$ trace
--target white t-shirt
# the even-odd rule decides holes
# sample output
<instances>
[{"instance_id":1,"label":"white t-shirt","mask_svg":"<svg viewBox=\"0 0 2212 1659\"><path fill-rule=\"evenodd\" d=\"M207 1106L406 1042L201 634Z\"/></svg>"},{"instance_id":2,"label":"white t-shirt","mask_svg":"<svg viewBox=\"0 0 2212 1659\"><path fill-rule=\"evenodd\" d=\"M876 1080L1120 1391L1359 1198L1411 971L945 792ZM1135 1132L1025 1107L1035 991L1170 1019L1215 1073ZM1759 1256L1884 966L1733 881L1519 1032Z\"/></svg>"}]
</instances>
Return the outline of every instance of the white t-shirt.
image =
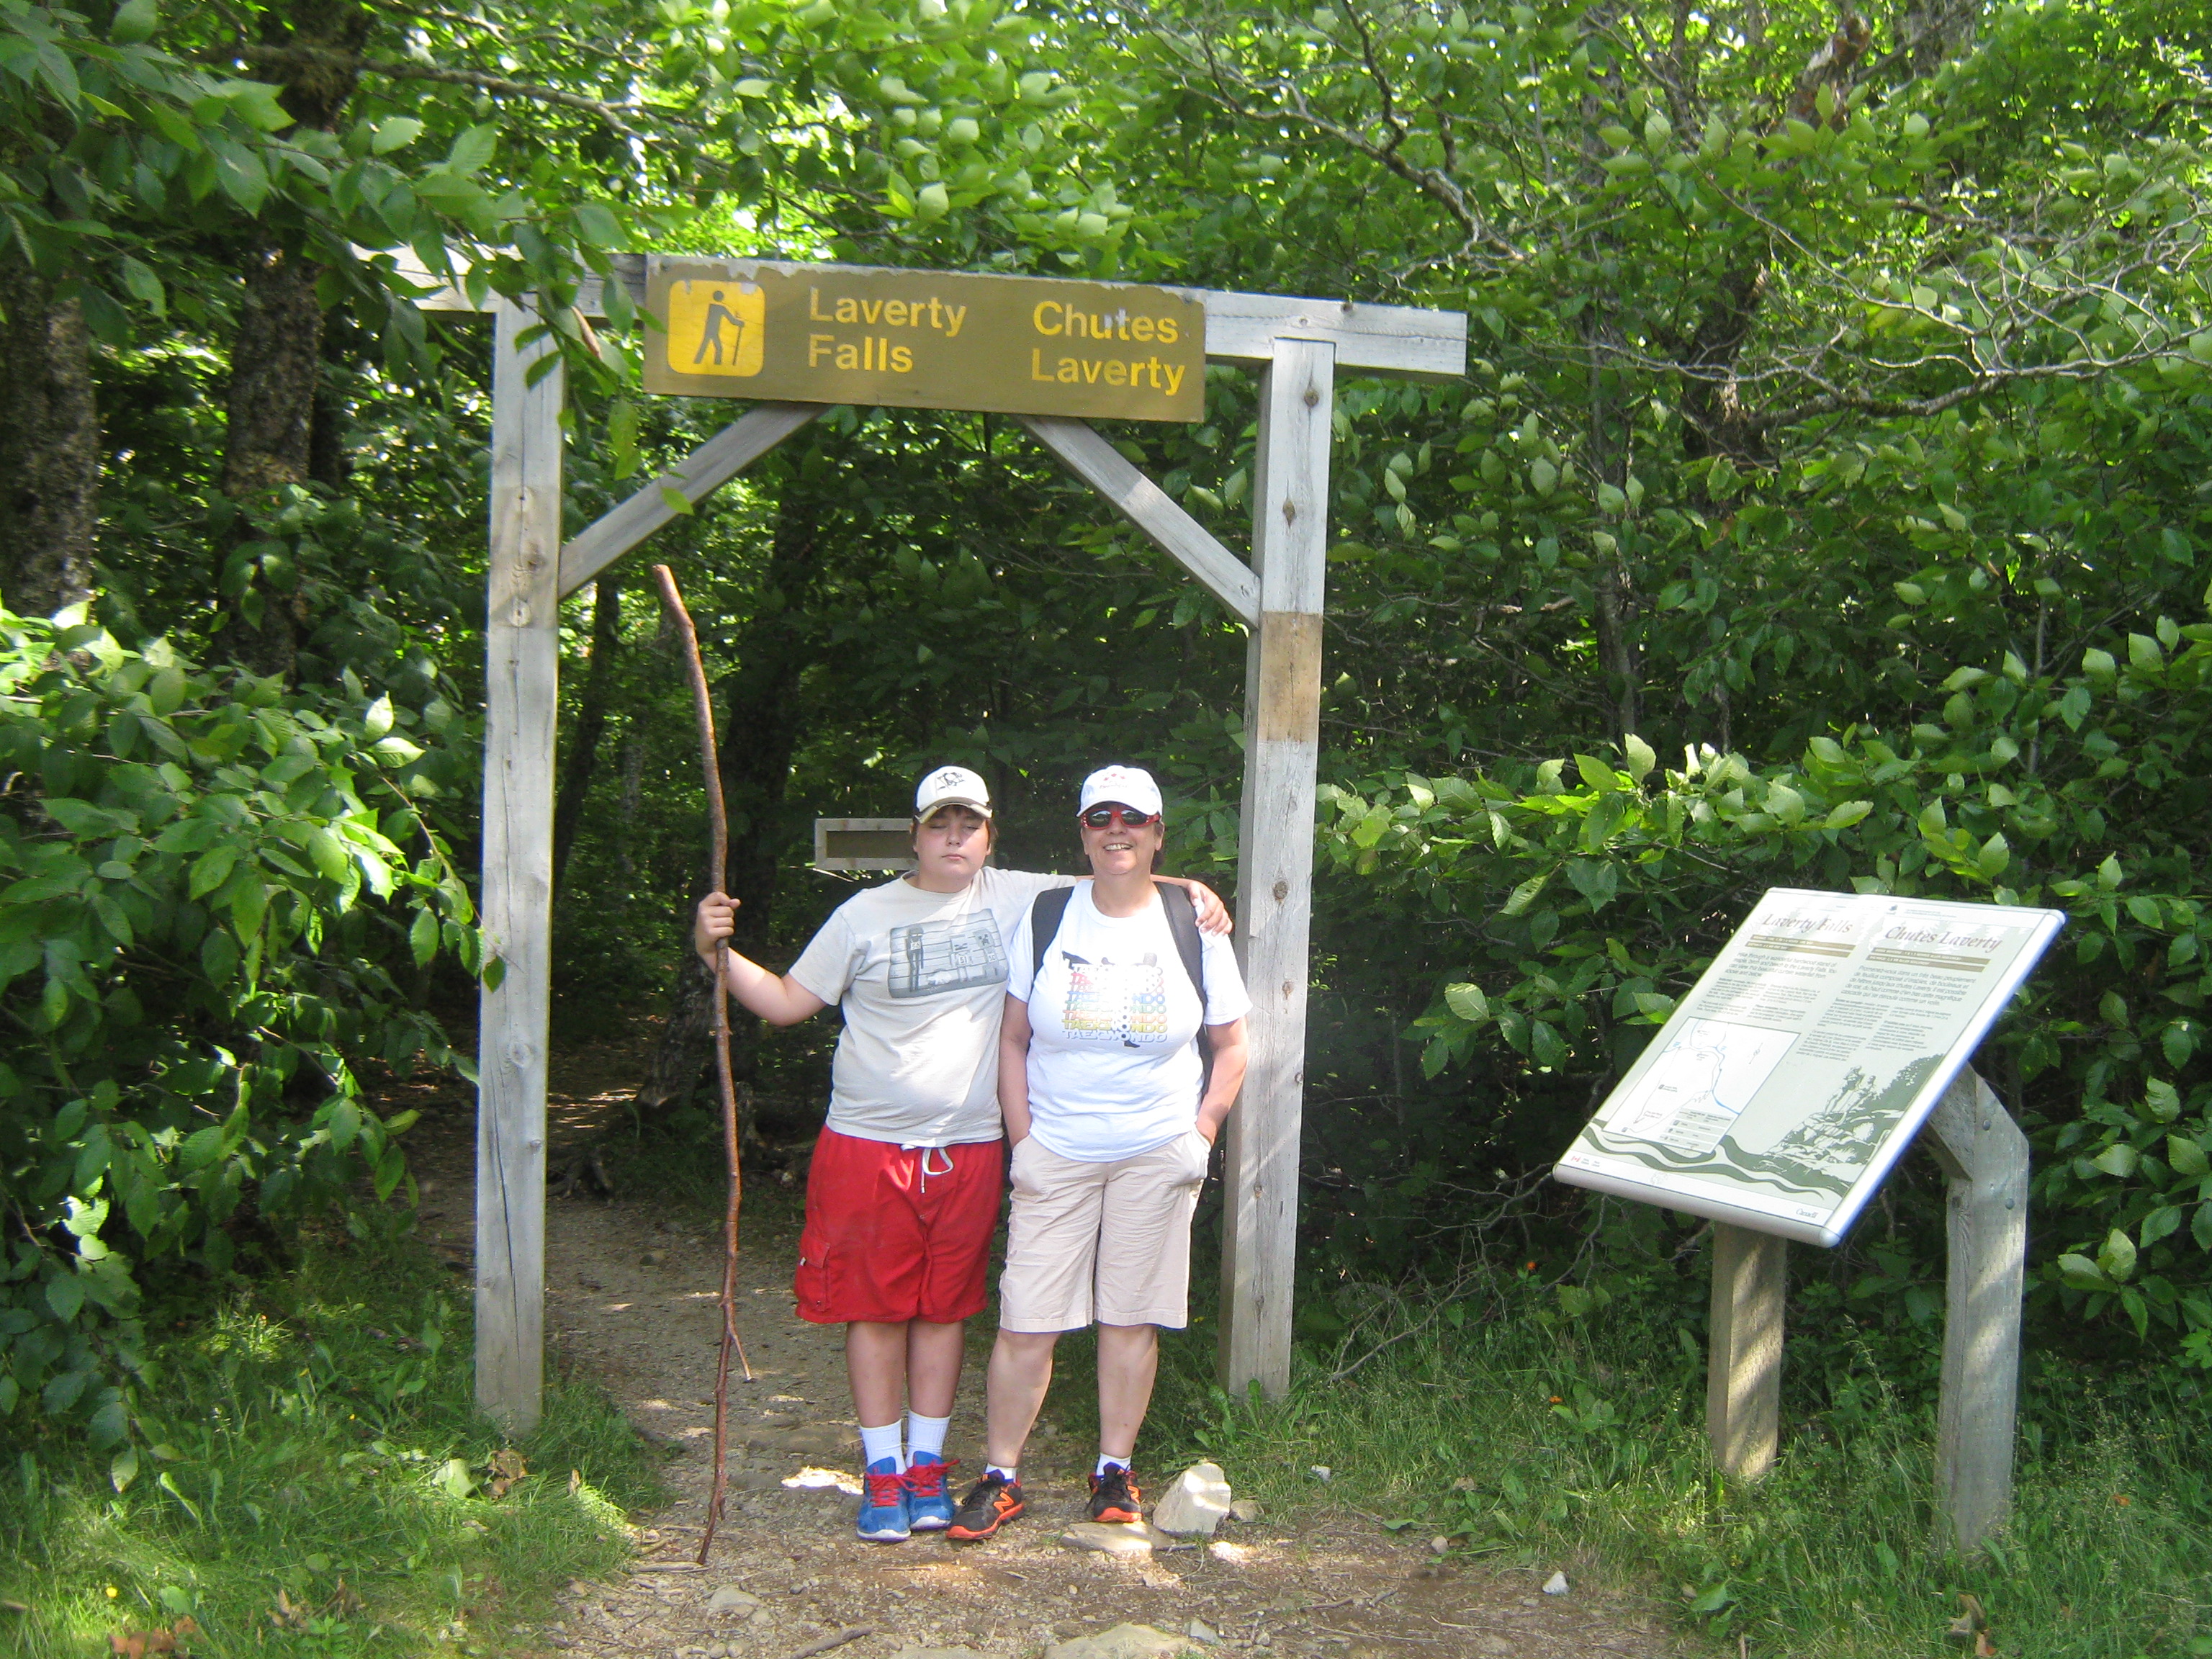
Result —
<instances>
[{"instance_id":1,"label":"white t-shirt","mask_svg":"<svg viewBox=\"0 0 2212 1659\"><path fill-rule=\"evenodd\" d=\"M1008 994L1027 1004L1033 1032L1026 1066L1032 1131L1044 1146L1065 1158L1107 1163L1147 1152L1192 1130L1200 1103L1203 1063L1196 1042L1202 1004L1185 970L1159 899L1138 915L1118 919L1100 914L1087 880L1078 884L1042 967L1031 975L1035 953L1027 915L1009 944ZM1224 1026L1245 1016L1250 1005L1227 936L1200 933L1205 1024Z\"/></svg>"},{"instance_id":2,"label":"white t-shirt","mask_svg":"<svg viewBox=\"0 0 2212 1659\"><path fill-rule=\"evenodd\" d=\"M847 1135L906 1146L945 1146L991 1141L1004 1133L996 1097L998 1042L1008 975L1008 937L1021 925L1036 893L1072 884L1072 877L985 868L957 895L927 892L901 877L860 892L835 910L789 970L788 977L823 1002L840 1005L845 1023L836 1049L828 1127Z\"/></svg>"}]
</instances>

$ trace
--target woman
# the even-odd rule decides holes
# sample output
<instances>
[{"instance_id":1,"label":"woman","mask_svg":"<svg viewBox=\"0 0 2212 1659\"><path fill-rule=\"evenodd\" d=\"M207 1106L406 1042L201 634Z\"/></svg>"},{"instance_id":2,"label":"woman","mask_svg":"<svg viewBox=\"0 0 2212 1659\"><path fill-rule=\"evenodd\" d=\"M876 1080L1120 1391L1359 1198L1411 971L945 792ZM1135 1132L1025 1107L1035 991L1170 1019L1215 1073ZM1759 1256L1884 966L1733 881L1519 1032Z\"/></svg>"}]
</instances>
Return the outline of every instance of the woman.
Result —
<instances>
[{"instance_id":1,"label":"woman","mask_svg":"<svg viewBox=\"0 0 2212 1659\"><path fill-rule=\"evenodd\" d=\"M1152 873L1165 836L1160 793L1147 772L1116 765L1091 775L1082 787L1078 824L1093 877L1066 898L1041 896L1010 945L1008 991L1000 1032L999 1097L1009 1139L1013 1194L997 1339L989 1368L986 1474L962 1501L948 1534L962 1541L989 1536L1024 1510L1019 1458L1049 1384L1057 1335L1097 1321L1100 1448L1090 1485L1092 1520L1134 1522L1142 1515L1129 1465L1156 1376L1158 1328L1186 1325L1190 1224L1215 1139L1245 1074L1248 998L1225 938L1198 935L1174 913L1182 896L1160 888Z\"/></svg>"},{"instance_id":2,"label":"woman","mask_svg":"<svg viewBox=\"0 0 2212 1659\"><path fill-rule=\"evenodd\" d=\"M915 793L913 872L855 895L833 914L784 976L729 951L727 988L747 1010L775 1024L791 1025L837 1004L846 1021L836 1050L830 1112L811 1161L795 1291L802 1318L846 1326L848 1368L863 1443L864 1493L856 1523L861 1538L889 1542L951 1523L943 1445L962 1364L963 1322L984 1305L987 1258L1004 1176L997 1098L997 1031L1008 974L1006 944L1038 892L1069 885L1071 878L995 870L986 862L996 834L987 785L973 770L945 766L926 775ZM732 932L735 902L716 892L698 905L694 946L712 968L716 944ZM1188 885L1206 925L1226 931L1229 918L1210 890Z\"/></svg>"}]
</instances>

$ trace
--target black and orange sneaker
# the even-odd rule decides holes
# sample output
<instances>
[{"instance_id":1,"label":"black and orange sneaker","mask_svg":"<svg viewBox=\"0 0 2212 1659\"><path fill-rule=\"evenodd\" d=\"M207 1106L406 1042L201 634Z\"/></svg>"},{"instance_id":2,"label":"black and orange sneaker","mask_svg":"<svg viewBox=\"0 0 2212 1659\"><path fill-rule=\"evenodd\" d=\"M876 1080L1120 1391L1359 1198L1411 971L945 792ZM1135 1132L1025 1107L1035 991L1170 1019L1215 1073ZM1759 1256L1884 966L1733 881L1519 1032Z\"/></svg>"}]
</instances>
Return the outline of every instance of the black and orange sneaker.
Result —
<instances>
[{"instance_id":1,"label":"black and orange sneaker","mask_svg":"<svg viewBox=\"0 0 2212 1659\"><path fill-rule=\"evenodd\" d=\"M945 1534L951 1540L971 1541L990 1537L1006 1522L1022 1515L1026 1506L1020 1484L997 1472L989 1472L970 1489L958 1507Z\"/></svg>"},{"instance_id":2,"label":"black and orange sneaker","mask_svg":"<svg viewBox=\"0 0 2212 1659\"><path fill-rule=\"evenodd\" d=\"M1109 1465L1105 1474L1091 1477L1089 1515L1093 1521L1127 1523L1141 1521L1140 1493L1126 1465Z\"/></svg>"}]
</instances>

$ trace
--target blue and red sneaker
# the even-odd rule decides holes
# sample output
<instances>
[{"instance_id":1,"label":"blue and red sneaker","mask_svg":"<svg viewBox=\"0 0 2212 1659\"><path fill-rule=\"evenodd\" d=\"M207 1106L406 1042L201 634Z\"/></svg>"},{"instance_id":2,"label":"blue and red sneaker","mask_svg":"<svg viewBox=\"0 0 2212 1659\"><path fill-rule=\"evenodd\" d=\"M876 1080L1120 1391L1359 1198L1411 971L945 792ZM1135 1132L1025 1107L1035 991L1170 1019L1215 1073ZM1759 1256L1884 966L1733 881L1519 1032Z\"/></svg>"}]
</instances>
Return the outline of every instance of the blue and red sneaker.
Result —
<instances>
[{"instance_id":1,"label":"blue and red sneaker","mask_svg":"<svg viewBox=\"0 0 2212 1659\"><path fill-rule=\"evenodd\" d=\"M955 1513L946 1485L948 1473L957 1465L957 1460L946 1460L926 1451L915 1454L904 1477L907 1487L909 1524L913 1531L941 1531L950 1528Z\"/></svg>"},{"instance_id":2,"label":"blue and red sneaker","mask_svg":"<svg viewBox=\"0 0 2212 1659\"><path fill-rule=\"evenodd\" d=\"M886 1457L867 1466L863 1476L863 1492L855 1522L859 1538L871 1541L903 1541L911 1535L906 1476L897 1469L896 1459Z\"/></svg>"}]
</instances>

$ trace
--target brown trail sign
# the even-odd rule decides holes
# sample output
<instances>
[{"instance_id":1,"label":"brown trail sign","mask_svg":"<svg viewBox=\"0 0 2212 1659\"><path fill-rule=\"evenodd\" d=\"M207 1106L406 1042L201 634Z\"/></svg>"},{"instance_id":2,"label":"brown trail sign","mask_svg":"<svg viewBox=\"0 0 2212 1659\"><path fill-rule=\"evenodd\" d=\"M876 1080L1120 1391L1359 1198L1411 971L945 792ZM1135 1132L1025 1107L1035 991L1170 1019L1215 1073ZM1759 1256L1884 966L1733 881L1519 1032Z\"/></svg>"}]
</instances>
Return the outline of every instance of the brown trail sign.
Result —
<instances>
[{"instance_id":1,"label":"brown trail sign","mask_svg":"<svg viewBox=\"0 0 2212 1659\"><path fill-rule=\"evenodd\" d=\"M532 312L501 300L495 311L483 924L504 975L482 992L477 1229L477 1395L483 1408L519 1431L535 1425L542 1398L544 1132L559 602L675 516L671 493L695 504L836 402L1006 410L1249 626L1237 936L1251 1008L1248 1079L1228 1127L1221 1377L1235 1391L1255 1381L1276 1394L1288 1382L1301 1120L1329 462L1336 374L1454 380L1466 370L1464 314L1312 299L1011 277L631 256L618 256L616 276L641 307L658 297L666 328L648 337L649 388L762 399L730 426L562 546L560 543L562 367ZM1200 419L1204 378L1202 362L1250 368L1261 375L1249 562L1232 553L1119 453L1084 417ZM447 288L420 301L426 310L475 311L465 295ZM579 297L583 315L605 314L596 284Z\"/></svg>"}]
</instances>

